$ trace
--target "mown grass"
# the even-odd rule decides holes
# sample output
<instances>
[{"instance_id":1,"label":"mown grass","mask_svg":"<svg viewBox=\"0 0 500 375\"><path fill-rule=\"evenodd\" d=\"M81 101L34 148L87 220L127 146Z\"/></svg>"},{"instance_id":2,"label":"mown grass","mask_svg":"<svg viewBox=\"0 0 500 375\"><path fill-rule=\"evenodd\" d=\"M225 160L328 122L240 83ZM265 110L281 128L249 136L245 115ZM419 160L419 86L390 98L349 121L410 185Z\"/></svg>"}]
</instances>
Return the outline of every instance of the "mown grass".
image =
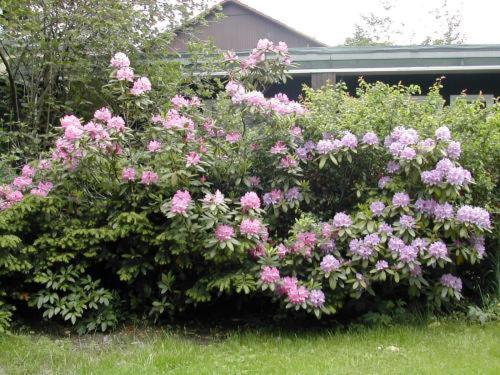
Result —
<instances>
[{"instance_id":1,"label":"mown grass","mask_svg":"<svg viewBox=\"0 0 500 375\"><path fill-rule=\"evenodd\" d=\"M108 335L91 335L79 337L55 337L37 333L17 333L0 337L0 373L15 374L500 374L500 323L492 323L482 326L449 321L440 323L359 329L343 331L299 332L272 330L221 331L205 335L179 331L172 332L165 329L131 329Z\"/></svg>"}]
</instances>

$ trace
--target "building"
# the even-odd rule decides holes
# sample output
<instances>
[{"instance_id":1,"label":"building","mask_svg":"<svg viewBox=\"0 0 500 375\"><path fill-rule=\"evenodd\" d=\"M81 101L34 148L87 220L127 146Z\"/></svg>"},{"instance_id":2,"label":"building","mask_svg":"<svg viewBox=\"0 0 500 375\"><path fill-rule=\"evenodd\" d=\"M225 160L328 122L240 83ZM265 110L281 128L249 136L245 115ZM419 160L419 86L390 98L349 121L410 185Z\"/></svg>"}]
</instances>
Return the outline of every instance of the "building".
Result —
<instances>
[{"instance_id":1,"label":"building","mask_svg":"<svg viewBox=\"0 0 500 375\"><path fill-rule=\"evenodd\" d=\"M220 9L214 7L191 22L189 33L179 30L171 45L173 50L185 53L187 41L192 37L201 40L211 39L219 49L224 50L233 49L239 51L249 50L255 47L257 40L265 38L275 41L285 41L289 47L325 47L326 45L293 29L289 26L258 11L236 0L225 0L218 4ZM217 12L223 13L224 18L218 21L216 17Z\"/></svg>"},{"instance_id":2,"label":"building","mask_svg":"<svg viewBox=\"0 0 500 375\"><path fill-rule=\"evenodd\" d=\"M215 16L215 9L208 11L202 16L206 23L196 20L191 24L192 35L201 40L213 40L216 46L223 50L232 49L243 55L247 54L255 45L258 39L265 38L275 41L284 41L289 45L292 58L297 65L289 71L293 78L283 85L278 85L269 89L266 95L271 95L279 91L287 93L291 98L297 98L301 93L304 84L314 88L319 88L329 81L334 84L341 81L345 82L349 90L354 93L359 76L363 76L366 81L371 82L380 81L392 84L402 83L406 85L417 84L423 89L422 95L426 95L426 91L439 77L444 77L442 94L449 103L464 91L473 99L480 93L487 104L493 103L493 99L500 96L500 45L411 46L367 47L329 47L258 11L237 0L225 0L220 3L220 11L225 17L218 21ZM185 52L188 34L180 30L172 44L172 48L179 52Z\"/></svg>"}]
</instances>

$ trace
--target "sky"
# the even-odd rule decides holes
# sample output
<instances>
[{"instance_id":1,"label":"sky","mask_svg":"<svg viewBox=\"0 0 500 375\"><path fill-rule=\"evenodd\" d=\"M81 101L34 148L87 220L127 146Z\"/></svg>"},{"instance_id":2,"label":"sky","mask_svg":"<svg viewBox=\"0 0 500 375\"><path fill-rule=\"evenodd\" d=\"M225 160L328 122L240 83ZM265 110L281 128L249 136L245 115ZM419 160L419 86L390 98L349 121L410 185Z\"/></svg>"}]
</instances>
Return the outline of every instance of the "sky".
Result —
<instances>
[{"instance_id":1,"label":"sky","mask_svg":"<svg viewBox=\"0 0 500 375\"><path fill-rule=\"evenodd\" d=\"M360 15L372 12L379 15L383 10L378 0L277 0L239 0L242 2L282 22L303 33L332 46L342 44L346 37L350 36L354 29L354 25L360 21ZM498 26L500 13L500 0L448 0L448 6L450 10L459 10L462 16L462 29L465 35L465 44L500 44L500 27ZM404 34L393 36L397 44L419 44L425 37L427 31L436 29L436 25L429 12L442 4L442 0L393 0L394 7L390 14L397 24L404 23Z\"/></svg>"}]
</instances>

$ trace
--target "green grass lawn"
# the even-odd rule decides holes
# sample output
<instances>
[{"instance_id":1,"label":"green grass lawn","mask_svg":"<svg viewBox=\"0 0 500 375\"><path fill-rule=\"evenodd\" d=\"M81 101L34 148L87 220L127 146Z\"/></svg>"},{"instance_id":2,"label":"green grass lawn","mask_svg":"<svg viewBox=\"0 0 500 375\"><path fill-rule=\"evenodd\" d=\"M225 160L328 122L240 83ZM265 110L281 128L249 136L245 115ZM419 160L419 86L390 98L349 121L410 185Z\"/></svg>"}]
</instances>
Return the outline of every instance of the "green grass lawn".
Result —
<instances>
[{"instance_id":1,"label":"green grass lawn","mask_svg":"<svg viewBox=\"0 0 500 375\"><path fill-rule=\"evenodd\" d=\"M215 334L199 334L178 331L174 333L159 329L131 329L108 335L96 335L64 337L55 337L37 333L31 334L16 334L0 336L0 374L219 374L500 374L500 323L492 323L482 326L449 321L423 325L396 326L388 328L368 328L347 331L297 332L274 330L219 331Z\"/></svg>"}]
</instances>

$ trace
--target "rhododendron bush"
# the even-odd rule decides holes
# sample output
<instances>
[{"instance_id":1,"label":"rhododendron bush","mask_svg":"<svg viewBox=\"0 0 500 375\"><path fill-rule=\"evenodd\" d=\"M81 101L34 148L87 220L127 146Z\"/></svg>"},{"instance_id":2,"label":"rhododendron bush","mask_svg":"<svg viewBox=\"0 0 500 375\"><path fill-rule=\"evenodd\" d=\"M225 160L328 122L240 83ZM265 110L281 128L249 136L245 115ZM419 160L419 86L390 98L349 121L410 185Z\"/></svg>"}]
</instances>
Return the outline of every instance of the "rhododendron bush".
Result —
<instances>
[{"instance_id":1,"label":"rhododendron bush","mask_svg":"<svg viewBox=\"0 0 500 375\"><path fill-rule=\"evenodd\" d=\"M225 57L229 78L223 92L209 102L194 96L177 95L167 103L152 103L148 97L155 84L135 72L126 54L116 53L109 64L113 74L107 89L121 99L121 108L99 108L91 119L81 119L72 113L60 119L57 139L51 151L24 165L17 176L0 187L0 231L2 299L12 306L28 306L41 310L44 317L70 321L84 331L105 329L130 316L148 315L153 319L180 312L201 302L215 301L220 294L266 296L289 311L305 311L319 317L335 313L351 300L382 294L394 297L404 291L410 296L437 304L462 299L463 282L458 275L464 263L477 263L485 257L484 235L493 227L487 210L470 204L469 188L474 182L473 172L460 166L461 147L446 126L436 126L434 133L420 134L410 124L394 125L390 134L338 132L320 133L314 127L308 107L281 94L268 99L259 89L284 78L287 66L292 63L285 44L262 40L247 58L228 52ZM340 194L331 188L345 180L353 184ZM362 173L365 163L371 164L369 173Z\"/></svg>"}]
</instances>

